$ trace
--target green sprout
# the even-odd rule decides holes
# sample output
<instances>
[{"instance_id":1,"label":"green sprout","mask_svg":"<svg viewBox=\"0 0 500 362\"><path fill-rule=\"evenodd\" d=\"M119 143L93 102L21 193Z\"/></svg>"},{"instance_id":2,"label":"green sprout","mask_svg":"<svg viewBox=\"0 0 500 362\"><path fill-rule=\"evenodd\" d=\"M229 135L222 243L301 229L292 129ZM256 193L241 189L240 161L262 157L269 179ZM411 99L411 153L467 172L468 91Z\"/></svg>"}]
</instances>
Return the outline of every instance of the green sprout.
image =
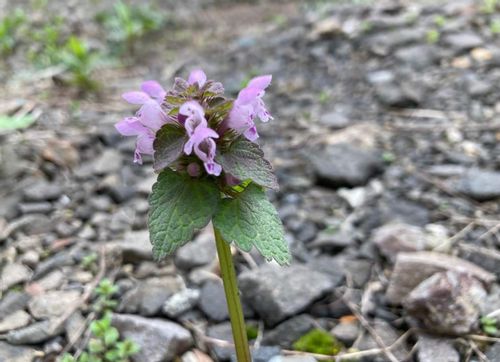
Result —
<instances>
[{"instance_id":1,"label":"green sprout","mask_svg":"<svg viewBox=\"0 0 500 362\"><path fill-rule=\"evenodd\" d=\"M438 30L436 29L430 29L432 30L428 30L426 34L426 39L427 43L431 44L435 44L439 41L440 37L440 34Z\"/></svg>"},{"instance_id":2,"label":"green sprout","mask_svg":"<svg viewBox=\"0 0 500 362\"><path fill-rule=\"evenodd\" d=\"M60 56L61 62L71 74L72 78L71 82L83 91L93 91L98 89L98 83L92 77L92 73L95 69L101 60L100 55L89 50L88 46L80 39L74 36L71 36L62 50Z\"/></svg>"},{"instance_id":3,"label":"green sprout","mask_svg":"<svg viewBox=\"0 0 500 362\"><path fill-rule=\"evenodd\" d=\"M495 34L500 34L500 19L495 19L490 22L490 29L491 33L497 35Z\"/></svg>"},{"instance_id":4,"label":"green sprout","mask_svg":"<svg viewBox=\"0 0 500 362\"><path fill-rule=\"evenodd\" d=\"M495 13L496 9L498 5L498 0L483 0L483 2L480 9L481 11L482 12L486 14L491 14Z\"/></svg>"},{"instance_id":5,"label":"green sprout","mask_svg":"<svg viewBox=\"0 0 500 362\"><path fill-rule=\"evenodd\" d=\"M60 56L61 46L63 45L62 34L62 28L63 20L61 16L57 16L38 30L34 30L32 34L32 40L35 48L30 51L28 55L30 59L37 67L44 68L58 64L60 61Z\"/></svg>"},{"instance_id":6,"label":"green sprout","mask_svg":"<svg viewBox=\"0 0 500 362\"><path fill-rule=\"evenodd\" d=\"M0 115L0 131L6 130L10 130L23 129L28 127L35 122L36 119L30 114L19 116L12 116Z\"/></svg>"},{"instance_id":7,"label":"green sprout","mask_svg":"<svg viewBox=\"0 0 500 362\"><path fill-rule=\"evenodd\" d=\"M323 90L319 93L318 97L318 101L319 99L320 104L327 104L330 100L330 96L331 96L329 91L327 90Z\"/></svg>"},{"instance_id":8,"label":"green sprout","mask_svg":"<svg viewBox=\"0 0 500 362\"><path fill-rule=\"evenodd\" d=\"M164 15L157 10L142 6L130 6L121 1L117 1L114 6L112 12L103 12L97 16L97 20L105 26L109 41L119 46L118 47L121 52L123 43L126 47L131 53L133 50L133 46L135 42L146 34L159 30L164 25Z\"/></svg>"},{"instance_id":9,"label":"green sprout","mask_svg":"<svg viewBox=\"0 0 500 362\"><path fill-rule=\"evenodd\" d=\"M441 15L438 15L434 17L434 23L437 27L441 28L445 26L447 22L447 20L445 16Z\"/></svg>"},{"instance_id":10,"label":"green sprout","mask_svg":"<svg viewBox=\"0 0 500 362\"><path fill-rule=\"evenodd\" d=\"M6 55L11 54L18 42L17 38L18 36L19 29L26 19L24 12L18 8L13 13L8 15L0 21L0 54Z\"/></svg>"},{"instance_id":11,"label":"green sprout","mask_svg":"<svg viewBox=\"0 0 500 362\"><path fill-rule=\"evenodd\" d=\"M254 325L247 325L246 329L248 340L255 340L258 336L259 330L258 332L258 327L257 327Z\"/></svg>"},{"instance_id":12,"label":"green sprout","mask_svg":"<svg viewBox=\"0 0 500 362\"><path fill-rule=\"evenodd\" d=\"M483 316L480 320L482 329L487 335L493 336L497 336L498 332L497 324L497 320L495 318L487 316Z\"/></svg>"},{"instance_id":13,"label":"green sprout","mask_svg":"<svg viewBox=\"0 0 500 362\"><path fill-rule=\"evenodd\" d=\"M97 264L96 264L98 257L97 253L92 253L85 255L82 259L80 264L83 269L91 271L95 271L97 267Z\"/></svg>"},{"instance_id":14,"label":"green sprout","mask_svg":"<svg viewBox=\"0 0 500 362\"><path fill-rule=\"evenodd\" d=\"M111 298L118 292L118 287L112 283L109 279L103 279L99 284L95 290L95 295L96 293L97 298L93 306L95 311L101 313L106 313L112 311L117 305L117 301Z\"/></svg>"},{"instance_id":15,"label":"green sprout","mask_svg":"<svg viewBox=\"0 0 500 362\"><path fill-rule=\"evenodd\" d=\"M322 354L325 355L336 355L342 350L343 346L334 336L327 332L321 329L314 329L309 332L301 337L295 342L293 344L293 349L298 351Z\"/></svg>"},{"instance_id":16,"label":"green sprout","mask_svg":"<svg viewBox=\"0 0 500 362\"><path fill-rule=\"evenodd\" d=\"M132 356L139 352L140 348L136 343L128 339L120 340L120 335L118 330L111 325L111 314L107 313L102 319L93 321L90 326L92 336L88 343L86 351L77 358L65 353L60 362L129 362Z\"/></svg>"}]
</instances>

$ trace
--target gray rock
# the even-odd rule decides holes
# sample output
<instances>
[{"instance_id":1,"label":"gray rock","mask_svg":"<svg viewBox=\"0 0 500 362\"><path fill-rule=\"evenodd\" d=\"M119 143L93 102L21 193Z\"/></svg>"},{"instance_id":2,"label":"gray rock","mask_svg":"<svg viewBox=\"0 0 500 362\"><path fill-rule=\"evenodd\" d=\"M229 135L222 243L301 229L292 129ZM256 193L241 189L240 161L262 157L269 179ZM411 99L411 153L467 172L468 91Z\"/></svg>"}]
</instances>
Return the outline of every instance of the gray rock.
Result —
<instances>
[{"instance_id":1,"label":"gray rock","mask_svg":"<svg viewBox=\"0 0 500 362\"><path fill-rule=\"evenodd\" d=\"M375 175L382 170L382 163L380 158L376 156L376 152L363 150L352 146L348 144L337 144L328 146L321 152L314 152L309 156L319 183L331 187L338 187L347 186L351 187L364 185Z\"/></svg>"},{"instance_id":2,"label":"gray rock","mask_svg":"<svg viewBox=\"0 0 500 362\"><path fill-rule=\"evenodd\" d=\"M342 322L338 324L331 330L331 334L333 334L337 339L343 343L348 346L352 345L359 335L361 331L358 322L354 321L355 322Z\"/></svg>"},{"instance_id":3,"label":"gray rock","mask_svg":"<svg viewBox=\"0 0 500 362\"><path fill-rule=\"evenodd\" d=\"M2 319L0 319L0 334L5 332L23 327L27 325L31 319L29 314L23 310L19 310L9 315Z\"/></svg>"},{"instance_id":4,"label":"gray rock","mask_svg":"<svg viewBox=\"0 0 500 362\"><path fill-rule=\"evenodd\" d=\"M318 247L324 249L331 249L336 250L343 249L347 247L352 246L355 242L353 234L343 230L334 231L328 230L323 230L317 234L316 238L307 245L309 248Z\"/></svg>"},{"instance_id":5,"label":"gray rock","mask_svg":"<svg viewBox=\"0 0 500 362\"><path fill-rule=\"evenodd\" d=\"M372 261L363 259L343 258L342 263L344 272L350 277L355 288L363 288L365 284L369 281L371 275L373 263Z\"/></svg>"},{"instance_id":6,"label":"gray rock","mask_svg":"<svg viewBox=\"0 0 500 362\"><path fill-rule=\"evenodd\" d=\"M69 343L75 343L80 338L82 330L85 330L86 325L86 321L79 310L71 315L68 319L65 324L66 337Z\"/></svg>"},{"instance_id":7,"label":"gray rock","mask_svg":"<svg viewBox=\"0 0 500 362\"><path fill-rule=\"evenodd\" d=\"M445 36L443 40L445 44L449 46L454 50L458 52L466 51L476 47L482 46L483 42L482 38L477 35L478 34L467 32L462 33L452 34Z\"/></svg>"},{"instance_id":8,"label":"gray rock","mask_svg":"<svg viewBox=\"0 0 500 362\"><path fill-rule=\"evenodd\" d=\"M345 277L344 262L344 258L340 257L333 257L322 255L318 257L312 259L306 264L311 268L322 273L327 274L335 287L339 285L343 281Z\"/></svg>"},{"instance_id":9,"label":"gray rock","mask_svg":"<svg viewBox=\"0 0 500 362\"><path fill-rule=\"evenodd\" d=\"M39 352L35 349L29 347L23 346L14 346L0 340L0 361L5 362L30 362L34 361Z\"/></svg>"},{"instance_id":10,"label":"gray rock","mask_svg":"<svg viewBox=\"0 0 500 362\"><path fill-rule=\"evenodd\" d=\"M411 225L400 223L389 223L375 230L374 231L371 238L372 242L376 245L382 255L386 257L390 261L394 262L399 252L423 251L427 245L427 237L425 232L421 228Z\"/></svg>"},{"instance_id":11,"label":"gray rock","mask_svg":"<svg viewBox=\"0 0 500 362\"><path fill-rule=\"evenodd\" d=\"M319 124L323 125L332 129L339 129L344 128L351 124L351 120L343 113L339 111L334 110L326 113L322 113L319 119Z\"/></svg>"},{"instance_id":12,"label":"gray rock","mask_svg":"<svg viewBox=\"0 0 500 362\"><path fill-rule=\"evenodd\" d=\"M387 83L380 83L375 86L375 95L379 101L381 103L386 106L400 108L413 107L417 106L422 102L423 94L421 87L416 84L403 83L399 84L392 82Z\"/></svg>"},{"instance_id":13,"label":"gray rock","mask_svg":"<svg viewBox=\"0 0 500 362\"><path fill-rule=\"evenodd\" d=\"M50 291L35 296L29 301L28 306L30 313L37 319L56 317L63 315L66 311L77 303L80 298L80 292L75 290L70 290L66 291Z\"/></svg>"},{"instance_id":14,"label":"gray rock","mask_svg":"<svg viewBox=\"0 0 500 362\"><path fill-rule=\"evenodd\" d=\"M65 279L63 272L60 270L54 270L35 282L45 291L53 290L58 288L64 283Z\"/></svg>"},{"instance_id":15,"label":"gray rock","mask_svg":"<svg viewBox=\"0 0 500 362\"><path fill-rule=\"evenodd\" d=\"M252 362L266 362L270 361L273 357L280 355L281 351L282 350L278 347L274 346L262 346L257 349L255 349L251 348L251 352ZM231 358L231 362L238 362L236 356L237 355L232 355Z\"/></svg>"},{"instance_id":16,"label":"gray rock","mask_svg":"<svg viewBox=\"0 0 500 362\"><path fill-rule=\"evenodd\" d=\"M457 186L457 190L479 201L486 201L500 197L500 172L491 171L480 169L470 169L464 173Z\"/></svg>"},{"instance_id":17,"label":"gray rock","mask_svg":"<svg viewBox=\"0 0 500 362\"><path fill-rule=\"evenodd\" d=\"M136 262L144 260L153 260L152 249L149 237L149 230L142 230L140 231L131 231L126 233L121 240L110 241L104 244L107 251L112 254L118 254L122 256L125 262Z\"/></svg>"},{"instance_id":18,"label":"gray rock","mask_svg":"<svg viewBox=\"0 0 500 362\"><path fill-rule=\"evenodd\" d=\"M500 344L499 342L495 342L491 347L490 346L486 352L486 356L489 360L490 361L496 361L500 360Z\"/></svg>"},{"instance_id":19,"label":"gray rock","mask_svg":"<svg viewBox=\"0 0 500 362\"><path fill-rule=\"evenodd\" d=\"M459 245L459 256L473 263L494 274L500 279L500 252L494 249L490 248L481 247L470 244L463 244L463 243Z\"/></svg>"},{"instance_id":20,"label":"gray rock","mask_svg":"<svg viewBox=\"0 0 500 362\"><path fill-rule=\"evenodd\" d=\"M395 78L395 74L392 71L388 70L378 70L371 72L367 73L366 78L367 82L373 85L384 83L390 83L394 81L396 77Z\"/></svg>"},{"instance_id":21,"label":"gray rock","mask_svg":"<svg viewBox=\"0 0 500 362\"><path fill-rule=\"evenodd\" d=\"M215 242L211 228L211 225L200 232L193 241L188 243L180 248L176 253L175 258L175 264L180 268L186 270L190 270L194 268L206 265L212 262L216 259L216 251Z\"/></svg>"},{"instance_id":22,"label":"gray rock","mask_svg":"<svg viewBox=\"0 0 500 362\"><path fill-rule=\"evenodd\" d=\"M93 173L98 175L109 174L117 172L121 169L122 165L122 157L119 151L112 149L107 149L93 162Z\"/></svg>"},{"instance_id":23,"label":"gray rock","mask_svg":"<svg viewBox=\"0 0 500 362\"><path fill-rule=\"evenodd\" d=\"M417 353L419 362L434 362L438 361L443 362L460 362L460 355L454 347L453 344L453 340L446 338L441 338L433 336L422 334L418 334L418 351Z\"/></svg>"},{"instance_id":24,"label":"gray rock","mask_svg":"<svg viewBox=\"0 0 500 362\"><path fill-rule=\"evenodd\" d=\"M228 319L229 317L224 291L223 283L219 280L211 280L206 282L203 286L201 290L201 294L199 302L199 306L202 311L211 319L215 321L220 322Z\"/></svg>"},{"instance_id":25,"label":"gray rock","mask_svg":"<svg viewBox=\"0 0 500 362\"><path fill-rule=\"evenodd\" d=\"M22 264L14 263L10 263L5 266L2 270L0 277L0 292L4 291L17 284L25 282L29 280L32 274L32 270Z\"/></svg>"},{"instance_id":26,"label":"gray rock","mask_svg":"<svg viewBox=\"0 0 500 362\"><path fill-rule=\"evenodd\" d=\"M230 322L224 322L219 324L208 327L207 331L207 335L210 337L226 341L234 344L233 340L232 331ZM235 353L235 348L231 346L222 346L214 344L210 346L211 352L213 356L216 361L225 361L230 359Z\"/></svg>"},{"instance_id":27,"label":"gray rock","mask_svg":"<svg viewBox=\"0 0 500 362\"><path fill-rule=\"evenodd\" d=\"M50 257L39 263L37 267L33 276L33 279L36 280L46 275L55 269L60 268L65 266L69 266L74 264L74 260L72 256L69 252L60 252Z\"/></svg>"},{"instance_id":28,"label":"gray rock","mask_svg":"<svg viewBox=\"0 0 500 362\"><path fill-rule=\"evenodd\" d=\"M189 331L176 323L160 319L153 319L127 314L118 314L114 313L112 319L112 324L119 330L120 334L123 338L128 338L137 343L140 347L140 352L133 357L134 362L161 362L174 360L175 357L180 355L189 349L193 343L192 337Z\"/></svg>"},{"instance_id":29,"label":"gray rock","mask_svg":"<svg viewBox=\"0 0 500 362\"><path fill-rule=\"evenodd\" d=\"M23 215L27 214L38 213L49 213L53 208L52 203L48 202L31 202L29 203L20 203L18 206L19 210Z\"/></svg>"},{"instance_id":30,"label":"gray rock","mask_svg":"<svg viewBox=\"0 0 500 362\"><path fill-rule=\"evenodd\" d=\"M481 97L486 95L490 93L493 89L493 85L489 80L479 79L476 75L471 75L466 78L465 85L467 91L471 97Z\"/></svg>"},{"instance_id":31,"label":"gray rock","mask_svg":"<svg viewBox=\"0 0 500 362\"><path fill-rule=\"evenodd\" d=\"M384 321L376 318L372 324L374 330L386 346L390 346L400 337L401 333L393 328L391 325ZM365 350L379 347L377 343L368 332L364 332L363 336L357 340L353 347L359 350ZM404 361L409 357L410 351L403 343L391 351L393 352L398 361ZM360 362L386 362L386 357L382 355L378 356L373 356L365 358L362 358Z\"/></svg>"},{"instance_id":32,"label":"gray rock","mask_svg":"<svg viewBox=\"0 0 500 362\"><path fill-rule=\"evenodd\" d=\"M180 291L181 292L176 293L167 299L163 307L163 313L171 318L175 318L191 309L198 303L200 296L200 291L196 289L191 289L187 288Z\"/></svg>"},{"instance_id":33,"label":"gray rock","mask_svg":"<svg viewBox=\"0 0 500 362\"><path fill-rule=\"evenodd\" d=\"M395 48L418 42L425 36L425 29L419 28L403 28L405 29L400 29L382 32L367 39L369 43L368 46L371 51L377 55L386 56L390 54Z\"/></svg>"},{"instance_id":34,"label":"gray rock","mask_svg":"<svg viewBox=\"0 0 500 362\"><path fill-rule=\"evenodd\" d=\"M424 327L434 332L452 335L461 335L472 332L477 325L477 322L480 315L480 301L486 297L486 292L480 282L473 277L467 274L450 271L435 274L422 282L406 297L403 304L408 313L420 323Z\"/></svg>"},{"instance_id":35,"label":"gray rock","mask_svg":"<svg viewBox=\"0 0 500 362\"><path fill-rule=\"evenodd\" d=\"M449 270L457 272L468 273L487 285L491 284L496 279L494 275L479 267L465 260L444 254L429 252L417 252L413 253L399 253L397 257L395 266L387 289L386 296L389 303L397 305L402 303L403 299L419 284L426 279L436 273Z\"/></svg>"},{"instance_id":36,"label":"gray rock","mask_svg":"<svg viewBox=\"0 0 500 362\"><path fill-rule=\"evenodd\" d=\"M27 187L23 189L23 196L25 201L37 202L38 201L49 201L58 199L63 193L63 190L61 186L57 184L44 181L39 181L34 184Z\"/></svg>"},{"instance_id":37,"label":"gray rock","mask_svg":"<svg viewBox=\"0 0 500 362\"><path fill-rule=\"evenodd\" d=\"M315 322L313 318L305 314L295 316L281 323L271 330L265 332L262 342L266 345L278 345L285 349L291 349L293 343L312 329L315 328Z\"/></svg>"},{"instance_id":38,"label":"gray rock","mask_svg":"<svg viewBox=\"0 0 500 362\"><path fill-rule=\"evenodd\" d=\"M24 309L27 305L31 297L30 295L24 292L11 291L6 294L0 299L0 319L4 318L19 310Z\"/></svg>"},{"instance_id":39,"label":"gray rock","mask_svg":"<svg viewBox=\"0 0 500 362\"><path fill-rule=\"evenodd\" d=\"M433 46L425 44L420 44L398 49L395 53L395 57L400 60L406 63L411 65L414 69L422 69L434 64L437 60L436 50Z\"/></svg>"},{"instance_id":40,"label":"gray rock","mask_svg":"<svg viewBox=\"0 0 500 362\"><path fill-rule=\"evenodd\" d=\"M239 279L243 298L247 301L250 305L264 320L269 325L273 325L283 320L287 317L298 313L304 310L317 299L332 289L334 285L330 278L325 274L316 271L306 266L300 265L293 265L287 268L279 269L270 265L264 265L258 269L242 273Z\"/></svg>"},{"instance_id":41,"label":"gray rock","mask_svg":"<svg viewBox=\"0 0 500 362\"><path fill-rule=\"evenodd\" d=\"M126 292L122 298L118 309L120 312L131 313L138 313L144 316L152 316L158 314L168 298L180 289L180 284L178 279L173 277L164 277L160 278L151 278L140 282L132 289Z\"/></svg>"},{"instance_id":42,"label":"gray rock","mask_svg":"<svg viewBox=\"0 0 500 362\"><path fill-rule=\"evenodd\" d=\"M12 344L34 344L42 342L61 333L64 327L63 325L55 325L53 320L44 320L44 321L33 323L23 328L11 331L7 335L7 341Z\"/></svg>"}]
</instances>

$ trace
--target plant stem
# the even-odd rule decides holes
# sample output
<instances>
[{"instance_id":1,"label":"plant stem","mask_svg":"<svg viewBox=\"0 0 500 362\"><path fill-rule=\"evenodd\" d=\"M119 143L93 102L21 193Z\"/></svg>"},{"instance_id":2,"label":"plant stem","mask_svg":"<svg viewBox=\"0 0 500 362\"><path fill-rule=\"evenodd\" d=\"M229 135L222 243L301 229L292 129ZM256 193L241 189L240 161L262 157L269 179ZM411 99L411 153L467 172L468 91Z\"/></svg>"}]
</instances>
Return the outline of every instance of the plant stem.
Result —
<instances>
[{"instance_id":1,"label":"plant stem","mask_svg":"<svg viewBox=\"0 0 500 362\"><path fill-rule=\"evenodd\" d=\"M233 263L231 251L229 244L223 238L219 231L214 226L214 232L217 250L224 287L232 329L234 343L238 362L251 362L251 357L248 344L247 333L241 304L239 296L235 269Z\"/></svg>"}]
</instances>

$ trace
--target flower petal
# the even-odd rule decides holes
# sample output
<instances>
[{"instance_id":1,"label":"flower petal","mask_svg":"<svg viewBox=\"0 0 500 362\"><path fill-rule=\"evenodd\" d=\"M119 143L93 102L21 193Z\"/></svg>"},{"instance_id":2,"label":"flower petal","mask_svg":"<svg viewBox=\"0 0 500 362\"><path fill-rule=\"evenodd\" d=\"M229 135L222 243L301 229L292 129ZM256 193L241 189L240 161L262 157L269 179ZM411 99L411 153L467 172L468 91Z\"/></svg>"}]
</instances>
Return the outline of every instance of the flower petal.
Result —
<instances>
[{"instance_id":1,"label":"flower petal","mask_svg":"<svg viewBox=\"0 0 500 362\"><path fill-rule=\"evenodd\" d=\"M153 80L149 80L142 83L141 88L141 90L147 94L161 104L166 94L166 92L163 88L158 82Z\"/></svg>"},{"instance_id":2,"label":"flower petal","mask_svg":"<svg viewBox=\"0 0 500 362\"><path fill-rule=\"evenodd\" d=\"M148 132L147 128L141 123L137 117L126 117L121 121L115 124L115 128L116 128L118 132L124 136L134 136L142 134Z\"/></svg>"},{"instance_id":3,"label":"flower petal","mask_svg":"<svg viewBox=\"0 0 500 362\"><path fill-rule=\"evenodd\" d=\"M247 87L252 88L256 88L261 90L265 90L270 84L272 80L272 75L262 75L264 76L259 76L254 78L250 80Z\"/></svg>"},{"instance_id":4,"label":"flower petal","mask_svg":"<svg viewBox=\"0 0 500 362\"><path fill-rule=\"evenodd\" d=\"M140 110L140 119L143 124L154 131L158 131L167 121L167 118L165 114L158 103L151 99L143 105Z\"/></svg>"},{"instance_id":5,"label":"flower petal","mask_svg":"<svg viewBox=\"0 0 500 362\"><path fill-rule=\"evenodd\" d=\"M130 91L132 92L127 92L123 94L122 93L122 98L128 102L128 103L135 104L143 104L150 100L150 96L144 92L140 91Z\"/></svg>"},{"instance_id":6,"label":"flower petal","mask_svg":"<svg viewBox=\"0 0 500 362\"><path fill-rule=\"evenodd\" d=\"M207 78L206 74L200 69L196 69L191 72L188 78L188 83L192 85L193 84L197 83L199 88L203 87L203 86L206 82Z\"/></svg>"}]
</instances>

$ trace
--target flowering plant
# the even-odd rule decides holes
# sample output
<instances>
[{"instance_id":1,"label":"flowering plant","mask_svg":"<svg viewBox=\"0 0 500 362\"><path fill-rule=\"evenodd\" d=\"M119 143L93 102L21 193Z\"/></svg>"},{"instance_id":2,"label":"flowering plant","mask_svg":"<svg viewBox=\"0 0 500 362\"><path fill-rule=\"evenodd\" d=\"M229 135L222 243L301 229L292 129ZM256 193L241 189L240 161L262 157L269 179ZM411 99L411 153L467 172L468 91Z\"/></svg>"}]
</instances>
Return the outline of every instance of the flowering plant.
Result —
<instances>
[{"instance_id":1,"label":"flowering plant","mask_svg":"<svg viewBox=\"0 0 500 362\"><path fill-rule=\"evenodd\" d=\"M269 75L253 78L235 99L226 98L222 83L208 80L203 70L193 70L187 80L176 78L172 90L166 91L155 80L142 83L141 90L122 94L126 101L140 106L135 116L126 118L115 125L121 135L137 137L134 161L142 164L143 155L152 155L154 170L160 174L150 196L149 227L154 256L161 259L192 239L194 233L212 221L233 330L237 353L239 361L246 361L243 349L239 349L239 342L246 344L246 336L241 336L242 317L228 242L247 252L254 246L268 260L274 260L281 265L289 263L290 255L278 213L266 197L265 188L278 189L278 184L270 163L264 157L264 153L255 142L259 137L255 124L256 119L266 122L272 119L262 99L273 78ZM233 323L239 317L239 323Z\"/></svg>"}]
</instances>

